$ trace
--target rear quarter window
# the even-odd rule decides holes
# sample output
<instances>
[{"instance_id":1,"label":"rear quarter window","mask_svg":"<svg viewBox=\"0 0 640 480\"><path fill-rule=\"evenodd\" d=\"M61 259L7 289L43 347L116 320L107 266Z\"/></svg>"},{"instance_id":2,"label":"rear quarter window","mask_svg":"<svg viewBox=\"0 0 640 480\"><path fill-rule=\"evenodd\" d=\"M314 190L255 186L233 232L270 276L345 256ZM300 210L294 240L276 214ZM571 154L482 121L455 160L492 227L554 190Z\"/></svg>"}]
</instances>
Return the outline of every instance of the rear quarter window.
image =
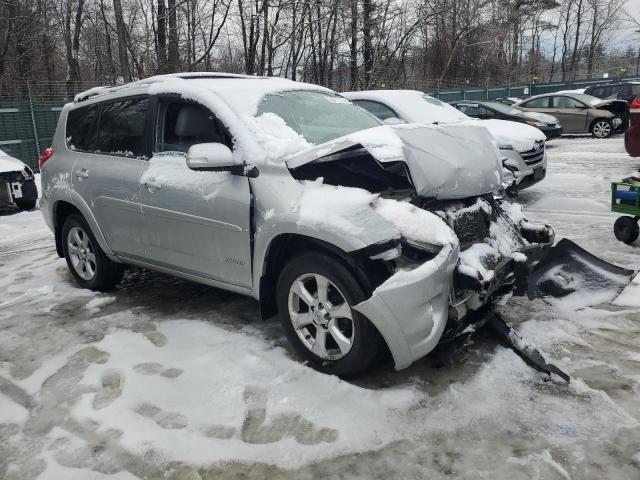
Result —
<instances>
[{"instance_id":1,"label":"rear quarter window","mask_svg":"<svg viewBox=\"0 0 640 480\"><path fill-rule=\"evenodd\" d=\"M98 108L94 105L74 109L68 112L66 124L66 144L69 149L83 151L87 152L92 151L96 148L97 122L97 116Z\"/></svg>"}]
</instances>

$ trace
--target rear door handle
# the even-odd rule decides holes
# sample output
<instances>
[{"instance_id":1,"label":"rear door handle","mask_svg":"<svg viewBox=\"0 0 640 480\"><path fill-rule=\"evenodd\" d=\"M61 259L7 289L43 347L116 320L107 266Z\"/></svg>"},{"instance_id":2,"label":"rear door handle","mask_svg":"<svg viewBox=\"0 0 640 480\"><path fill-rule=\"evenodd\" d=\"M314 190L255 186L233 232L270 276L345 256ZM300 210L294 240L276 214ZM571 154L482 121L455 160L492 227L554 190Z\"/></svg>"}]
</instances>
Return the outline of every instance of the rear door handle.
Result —
<instances>
[{"instance_id":1,"label":"rear door handle","mask_svg":"<svg viewBox=\"0 0 640 480\"><path fill-rule=\"evenodd\" d=\"M80 170L75 172L76 177L79 178L88 178L89 176L88 171L84 168Z\"/></svg>"}]
</instances>

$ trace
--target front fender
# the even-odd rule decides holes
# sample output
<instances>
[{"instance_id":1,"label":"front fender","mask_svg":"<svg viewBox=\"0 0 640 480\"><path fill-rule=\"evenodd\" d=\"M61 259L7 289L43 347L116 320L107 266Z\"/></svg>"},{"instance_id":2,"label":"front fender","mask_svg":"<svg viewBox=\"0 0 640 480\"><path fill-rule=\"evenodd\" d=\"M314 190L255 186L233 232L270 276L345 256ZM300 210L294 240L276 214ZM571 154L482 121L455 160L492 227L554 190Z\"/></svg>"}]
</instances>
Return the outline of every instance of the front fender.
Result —
<instances>
[{"instance_id":1,"label":"front fender","mask_svg":"<svg viewBox=\"0 0 640 480\"><path fill-rule=\"evenodd\" d=\"M321 241L332 245L345 252L350 252L359 250L375 243L391 240L388 229L368 229L358 236L348 235L335 224L335 228L330 228L325 221L319 229L317 225L300 223L298 213L294 211L271 216L259 215L255 222L253 266L253 281L254 291L259 297L261 277L266 273L266 260L274 240L281 235L293 234Z\"/></svg>"}]
</instances>

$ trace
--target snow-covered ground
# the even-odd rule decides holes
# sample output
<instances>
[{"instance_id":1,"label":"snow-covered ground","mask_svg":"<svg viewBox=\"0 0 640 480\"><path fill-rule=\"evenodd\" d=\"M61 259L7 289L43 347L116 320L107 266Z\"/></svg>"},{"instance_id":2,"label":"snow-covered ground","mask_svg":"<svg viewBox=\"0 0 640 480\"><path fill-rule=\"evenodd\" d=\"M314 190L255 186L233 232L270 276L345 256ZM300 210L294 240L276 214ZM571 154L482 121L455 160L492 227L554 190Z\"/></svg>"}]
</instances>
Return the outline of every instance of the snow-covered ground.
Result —
<instances>
[{"instance_id":1,"label":"snow-covered ground","mask_svg":"<svg viewBox=\"0 0 640 480\"><path fill-rule=\"evenodd\" d=\"M52 238L38 211L0 216L0 479L91 479L362 478L636 479L640 477L640 308L607 304L575 311L565 303L552 304L511 299L501 310L526 338L574 378L570 385L544 379L482 331L467 343L448 346L401 373L385 366L351 383L317 373L292 358L276 319L260 322L256 302L241 296L149 272L132 269L115 293L98 294L74 287L64 261L56 257ZM578 138L550 141L548 179L520 195L529 217L552 225L560 237L565 235L606 260L640 269L640 244L628 247L616 241L611 228L616 216L609 212L609 182L638 169L638 162L625 155L621 137L605 140Z\"/></svg>"}]
</instances>

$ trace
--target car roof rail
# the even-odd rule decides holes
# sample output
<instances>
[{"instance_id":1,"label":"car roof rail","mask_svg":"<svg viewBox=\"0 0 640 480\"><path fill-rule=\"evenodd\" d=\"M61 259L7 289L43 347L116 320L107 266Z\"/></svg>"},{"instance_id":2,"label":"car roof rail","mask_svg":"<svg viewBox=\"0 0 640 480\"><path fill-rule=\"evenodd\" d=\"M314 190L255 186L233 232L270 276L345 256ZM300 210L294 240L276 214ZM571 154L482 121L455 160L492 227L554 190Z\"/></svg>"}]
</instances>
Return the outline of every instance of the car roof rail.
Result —
<instances>
[{"instance_id":1,"label":"car roof rail","mask_svg":"<svg viewBox=\"0 0 640 480\"><path fill-rule=\"evenodd\" d=\"M111 93L130 88L164 82L171 79L187 80L198 79L266 79L272 78L265 76L258 76L218 72L184 72L182 73L162 74L131 82L120 85L110 86L103 86L95 87L77 94L74 98L74 103L80 103L94 97Z\"/></svg>"}]
</instances>

